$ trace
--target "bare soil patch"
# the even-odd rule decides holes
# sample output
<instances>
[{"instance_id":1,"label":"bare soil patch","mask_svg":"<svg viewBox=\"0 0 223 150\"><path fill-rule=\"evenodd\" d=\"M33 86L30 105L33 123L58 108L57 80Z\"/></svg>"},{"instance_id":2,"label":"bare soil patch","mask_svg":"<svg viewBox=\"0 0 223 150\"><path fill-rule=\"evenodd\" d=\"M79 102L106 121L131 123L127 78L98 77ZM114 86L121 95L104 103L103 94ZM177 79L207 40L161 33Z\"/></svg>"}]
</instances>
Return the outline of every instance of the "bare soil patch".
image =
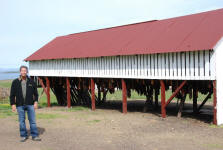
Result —
<instances>
[{"instance_id":1,"label":"bare soil patch","mask_svg":"<svg viewBox=\"0 0 223 150\"><path fill-rule=\"evenodd\" d=\"M211 124L212 116L212 106L207 105L201 114L195 116L191 114L191 104L186 104L182 119L176 117L175 103L171 103L168 107L166 120L160 117L160 110L150 110L146 113L142 113L144 101L137 101L137 103L133 101L128 102L128 113L125 115L121 113L121 101L109 101L106 105L100 107L93 111L86 107L77 106L70 109L56 106L51 108L41 108L36 111L37 119L37 124L42 140L41 142L35 142L31 140L31 137L24 143L19 142L19 127L17 115L9 116L4 118L0 118L0 149L3 150L56 150L68 150L72 149L83 150L163 150L223 150L223 127L217 127ZM27 121L27 129L29 129L28 119Z\"/></svg>"}]
</instances>

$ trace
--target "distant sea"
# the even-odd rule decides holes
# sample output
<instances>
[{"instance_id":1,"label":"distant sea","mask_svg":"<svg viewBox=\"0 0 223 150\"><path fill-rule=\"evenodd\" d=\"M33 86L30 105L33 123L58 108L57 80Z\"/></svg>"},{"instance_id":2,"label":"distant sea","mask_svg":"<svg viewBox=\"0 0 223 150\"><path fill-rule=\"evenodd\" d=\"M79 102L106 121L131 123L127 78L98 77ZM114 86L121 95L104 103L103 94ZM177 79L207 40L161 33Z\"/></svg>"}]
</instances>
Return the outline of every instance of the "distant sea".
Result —
<instances>
[{"instance_id":1,"label":"distant sea","mask_svg":"<svg viewBox=\"0 0 223 150\"><path fill-rule=\"evenodd\" d=\"M19 72L18 68L8 68L10 69L4 68L0 68L0 80L4 80L13 79L17 78L19 76Z\"/></svg>"}]
</instances>

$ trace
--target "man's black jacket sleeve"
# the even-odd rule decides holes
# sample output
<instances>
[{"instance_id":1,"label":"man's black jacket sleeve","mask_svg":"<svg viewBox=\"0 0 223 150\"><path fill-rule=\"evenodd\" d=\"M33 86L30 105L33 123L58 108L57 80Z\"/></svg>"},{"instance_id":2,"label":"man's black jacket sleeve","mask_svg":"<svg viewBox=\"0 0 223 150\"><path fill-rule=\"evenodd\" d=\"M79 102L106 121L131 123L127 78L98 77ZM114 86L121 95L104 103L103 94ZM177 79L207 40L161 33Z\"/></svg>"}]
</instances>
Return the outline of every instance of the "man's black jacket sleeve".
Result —
<instances>
[{"instance_id":1,"label":"man's black jacket sleeve","mask_svg":"<svg viewBox=\"0 0 223 150\"><path fill-rule=\"evenodd\" d=\"M15 105L16 103L16 102L15 99L16 101L15 97L16 99L15 95L16 97L15 88L15 79L12 83L10 93L10 103L11 105Z\"/></svg>"},{"instance_id":2,"label":"man's black jacket sleeve","mask_svg":"<svg viewBox=\"0 0 223 150\"><path fill-rule=\"evenodd\" d=\"M34 86L34 101L37 102L38 102L38 95L37 86L35 82L33 80Z\"/></svg>"}]
</instances>

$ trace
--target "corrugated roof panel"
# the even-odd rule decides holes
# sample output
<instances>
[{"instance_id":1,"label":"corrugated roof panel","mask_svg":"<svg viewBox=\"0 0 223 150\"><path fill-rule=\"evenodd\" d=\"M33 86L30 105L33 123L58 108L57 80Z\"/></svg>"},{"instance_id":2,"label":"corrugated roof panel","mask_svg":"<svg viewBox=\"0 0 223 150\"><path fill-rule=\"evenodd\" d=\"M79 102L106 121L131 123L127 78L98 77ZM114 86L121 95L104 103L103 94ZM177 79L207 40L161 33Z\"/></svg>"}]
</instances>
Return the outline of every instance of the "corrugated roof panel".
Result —
<instances>
[{"instance_id":1,"label":"corrugated roof panel","mask_svg":"<svg viewBox=\"0 0 223 150\"><path fill-rule=\"evenodd\" d=\"M103 29L67 35L56 38L25 59L26 61L37 60L52 59L75 58L110 56L123 55L146 54L156 53L177 52L187 51L206 50L213 49L213 48L223 35L223 9L222 9L191 15L156 21L151 21Z\"/></svg>"}]
</instances>

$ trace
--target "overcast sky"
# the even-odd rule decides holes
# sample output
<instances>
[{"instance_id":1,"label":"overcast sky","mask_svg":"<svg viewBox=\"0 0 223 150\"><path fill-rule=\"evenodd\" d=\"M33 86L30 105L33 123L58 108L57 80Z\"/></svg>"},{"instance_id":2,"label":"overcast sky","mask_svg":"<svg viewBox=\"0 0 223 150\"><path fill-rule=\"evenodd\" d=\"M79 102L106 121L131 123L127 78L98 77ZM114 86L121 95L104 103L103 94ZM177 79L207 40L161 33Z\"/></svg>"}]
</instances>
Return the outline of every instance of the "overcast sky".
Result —
<instances>
[{"instance_id":1,"label":"overcast sky","mask_svg":"<svg viewBox=\"0 0 223 150\"><path fill-rule=\"evenodd\" d=\"M179 16L217 9L223 8L223 0L0 0L0 68L16 68L23 64L27 64L22 60L24 59L43 46L57 36L103 28L152 20L157 20Z\"/></svg>"}]
</instances>

